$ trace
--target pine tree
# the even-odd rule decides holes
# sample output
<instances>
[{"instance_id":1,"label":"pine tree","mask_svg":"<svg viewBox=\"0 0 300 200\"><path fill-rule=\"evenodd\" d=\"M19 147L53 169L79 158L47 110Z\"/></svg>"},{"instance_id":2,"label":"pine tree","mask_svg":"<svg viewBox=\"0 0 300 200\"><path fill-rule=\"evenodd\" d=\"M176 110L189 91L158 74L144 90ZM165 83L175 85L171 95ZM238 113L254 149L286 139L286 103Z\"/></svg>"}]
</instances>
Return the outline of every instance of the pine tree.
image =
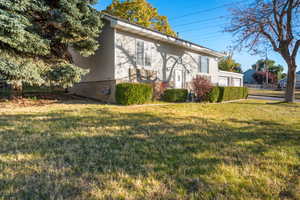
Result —
<instances>
[{"instance_id":1,"label":"pine tree","mask_svg":"<svg viewBox=\"0 0 300 200\"><path fill-rule=\"evenodd\" d=\"M79 52L82 56L90 56L98 49L99 45L97 39L100 33L102 25L99 14L92 6L97 1L93 0L34 0L0 0L0 79L4 79L18 88L24 83L32 85L51 84L57 85L57 79L61 86L70 86L75 82L79 82L78 78L85 72L79 68L72 64L72 59L67 48L72 48ZM56 74L55 80L51 80L52 73ZM70 76L66 72L74 73ZM68 75L68 79L63 77ZM61 80L65 80L64 84Z\"/></svg>"},{"instance_id":2,"label":"pine tree","mask_svg":"<svg viewBox=\"0 0 300 200\"><path fill-rule=\"evenodd\" d=\"M145 0L122 0L124 1L117 0L113 0L112 4L110 6L106 7L108 8L104 11L112 15L120 17L129 21L140 25L149 28L153 29L172 36L176 36L176 34L172 29L169 24L168 19L166 16L160 16L157 9L152 7L152 5Z\"/></svg>"}]
</instances>

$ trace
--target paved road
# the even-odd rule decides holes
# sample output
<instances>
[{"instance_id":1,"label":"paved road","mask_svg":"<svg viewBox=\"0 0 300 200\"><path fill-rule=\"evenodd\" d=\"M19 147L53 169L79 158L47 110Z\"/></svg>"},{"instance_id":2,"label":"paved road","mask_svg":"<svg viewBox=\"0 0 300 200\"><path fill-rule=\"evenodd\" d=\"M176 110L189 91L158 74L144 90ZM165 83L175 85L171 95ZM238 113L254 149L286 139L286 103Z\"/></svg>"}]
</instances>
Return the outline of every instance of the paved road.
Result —
<instances>
[{"instance_id":1,"label":"paved road","mask_svg":"<svg viewBox=\"0 0 300 200\"><path fill-rule=\"evenodd\" d=\"M252 99L266 100L277 101L284 101L284 98L274 97L260 96L253 96L251 95L247 98ZM296 102L300 103L300 100L296 100Z\"/></svg>"}]
</instances>

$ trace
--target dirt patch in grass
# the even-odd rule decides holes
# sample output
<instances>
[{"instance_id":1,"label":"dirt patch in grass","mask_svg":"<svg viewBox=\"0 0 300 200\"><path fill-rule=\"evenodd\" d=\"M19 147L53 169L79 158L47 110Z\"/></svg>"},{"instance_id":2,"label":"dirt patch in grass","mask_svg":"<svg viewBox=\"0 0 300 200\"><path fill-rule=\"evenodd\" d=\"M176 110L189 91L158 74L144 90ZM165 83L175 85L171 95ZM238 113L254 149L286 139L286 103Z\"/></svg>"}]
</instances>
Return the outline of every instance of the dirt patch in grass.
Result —
<instances>
[{"instance_id":1,"label":"dirt patch in grass","mask_svg":"<svg viewBox=\"0 0 300 200\"><path fill-rule=\"evenodd\" d=\"M52 93L54 94L48 93L44 93L46 94L40 93L34 93L28 94L28 93L21 97L16 97L8 99L3 99L5 98L0 99L0 108L15 107L22 107L39 106L43 106L51 104L58 103L66 101L79 100L84 100L88 101L87 99L78 97L73 95L70 95L62 93Z\"/></svg>"}]
</instances>

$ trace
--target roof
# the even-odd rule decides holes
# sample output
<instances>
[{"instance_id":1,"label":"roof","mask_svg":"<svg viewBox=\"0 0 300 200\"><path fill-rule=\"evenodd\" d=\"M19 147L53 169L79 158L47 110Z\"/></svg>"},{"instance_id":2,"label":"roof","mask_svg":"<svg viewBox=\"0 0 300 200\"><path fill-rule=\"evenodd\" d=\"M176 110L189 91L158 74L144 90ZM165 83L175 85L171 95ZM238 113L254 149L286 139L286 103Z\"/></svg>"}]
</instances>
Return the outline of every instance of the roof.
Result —
<instances>
[{"instance_id":1,"label":"roof","mask_svg":"<svg viewBox=\"0 0 300 200\"><path fill-rule=\"evenodd\" d=\"M252 69L248 69L248 70L244 72L244 82L247 83L253 84L256 83L256 82L253 77L253 74L257 73L256 72L256 70Z\"/></svg>"},{"instance_id":2,"label":"roof","mask_svg":"<svg viewBox=\"0 0 300 200\"><path fill-rule=\"evenodd\" d=\"M250 73L251 74L256 72L257 71L253 69L249 69L245 71L244 74L249 74Z\"/></svg>"},{"instance_id":3,"label":"roof","mask_svg":"<svg viewBox=\"0 0 300 200\"><path fill-rule=\"evenodd\" d=\"M122 19L118 17L110 15L106 13L102 13L102 18L103 18L110 21L112 27L140 35L152 38L157 40L162 41L173 44L174 45L183 47L194 51L211 55L216 57L219 58L226 56L225 54L208 48L192 42L176 37L168 35L152 29L148 28L142 26L128 21L129 20Z\"/></svg>"},{"instance_id":4,"label":"roof","mask_svg":"<svg viewBox=\"0 0 300 200\"><path fill-rule=\"evenodd\" d=\"M243 73L232 72L220 70L218 72L220 76L224 75L237 77L241 78L245 76L244 75Z\"/></svg>"}]
</instances>

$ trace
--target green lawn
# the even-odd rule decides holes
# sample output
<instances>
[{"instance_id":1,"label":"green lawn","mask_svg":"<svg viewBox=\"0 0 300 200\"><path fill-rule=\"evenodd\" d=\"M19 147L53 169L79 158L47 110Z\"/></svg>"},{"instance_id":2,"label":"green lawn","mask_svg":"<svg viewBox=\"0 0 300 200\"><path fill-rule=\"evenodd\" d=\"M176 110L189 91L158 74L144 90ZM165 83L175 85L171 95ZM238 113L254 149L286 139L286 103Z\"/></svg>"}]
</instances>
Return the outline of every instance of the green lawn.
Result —
<instances>
[{"instance_id":1,"label":"green lawn","mask_svg":"<svg viewBox=\"0 0 300 200\"><path fill-rule=\"evenodd\" d=\"M285 91L269 90L265 90L253 89L249 89L249 93L250 95L263 96L278 97L283 98L285 95ZM297 90L295 94L296 98L296 99L300 99L300 90Z\"/></svg>"},{"instance_id":2,"label":"green lawn","mask_svg":"<svg viewBox=\"0 0 300 200\"><path fill-rule=\"evenodd\" d=\"M57 199L108 199L170 199L214 199L218 200L251 199L300 199L300 104L289 104L269 103L262 101L249 100L227 104L190 104L142 106L127 107L91 104L78 101L69 101L41 106L21 107L8 103L0 103L0 199L44 200Z\"/></svg>"}]
</instances>

